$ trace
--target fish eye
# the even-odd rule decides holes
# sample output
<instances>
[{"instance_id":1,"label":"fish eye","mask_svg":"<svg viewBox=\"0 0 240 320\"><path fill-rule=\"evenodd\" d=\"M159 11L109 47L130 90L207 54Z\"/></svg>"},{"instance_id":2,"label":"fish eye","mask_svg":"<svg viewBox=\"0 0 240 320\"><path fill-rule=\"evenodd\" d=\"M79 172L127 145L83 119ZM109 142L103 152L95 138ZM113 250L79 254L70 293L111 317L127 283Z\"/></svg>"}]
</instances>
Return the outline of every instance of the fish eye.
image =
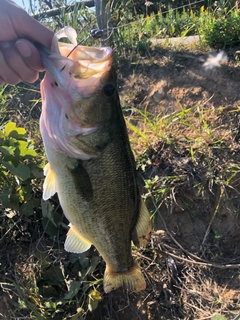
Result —
<instances>
[{"instance_id":1,"label":"fish eye","mask_svg":"<svg viewBox=\"0 0 240 320\"><path fill-rule=\"evenodd\" d=\"M110 82L111 83L106 84L103 89L104 93L108 96L112 96L114 94L115 90L116 89L115 84Z\"/></svg>"}]
</instances>

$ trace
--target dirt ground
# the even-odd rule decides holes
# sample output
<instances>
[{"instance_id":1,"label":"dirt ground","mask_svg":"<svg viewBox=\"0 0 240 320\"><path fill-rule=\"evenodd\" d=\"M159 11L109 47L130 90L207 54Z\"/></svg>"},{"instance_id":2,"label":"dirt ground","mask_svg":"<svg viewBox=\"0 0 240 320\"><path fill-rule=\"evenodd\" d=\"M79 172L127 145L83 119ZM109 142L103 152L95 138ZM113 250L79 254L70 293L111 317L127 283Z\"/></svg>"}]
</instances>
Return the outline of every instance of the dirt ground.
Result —
<instances>
[{"instance_id":1,"label":"dirt ground","mask_svg":"<svg viewBox=\"0 0 240 320\"><path fill-rule=\"evenodd\" d=\"M102 285L97 288L104 295L96 310L87 313L86 320L152 320L203 319L228 320L239 319L240 313L240 200L239 195L240 187L238 174L230 188L213 185L207 187L208 192L200 193L193 187L196 183L204 181L205 169L204 155L200 157L198 166L192 165L189 154L173 146L155 143L151 150L148 163L144 170L139 170L139 178L149 179L155 176L166 176L169 172L180 177L180 187L172 188L172 193L163 204L148 197L147 202L149 209L154 215L154 223L151 244L145 250L132 252L141 266L147 281L147 289L139 293L130 293L120 289L105 295L102 290ZM197 47L172 49L170 45L149 51L137 61L130 62L119 68L119 90L124 110L128 119L134 116L134 111L128 111L130 105L158 116L175 113L198 105L210 110L223 108L222 115L216 122L221 130L239 129L239 114L234 111L234 115L231 119L232 112L240 107L240 94L239 86L240 68L235 59L237 48L228 52L229 62L212 70L205 70L202 63L207 60L207 55L200 53ZM1 319L20 319L7 312L11 307L11 296L3 291L0 300L0 311L3 315ZM235 132L231 153L226 155L227 159L231 158L240 165L240 156L238 138L238 132ZM219 166L224 162L226 151L218 152ZM65 319L82 319L80 315ZM143 123L135 123L142 129ZM9 257L4 251L1 256ZM17 263L16 259L10 263Z\"/></svg>"}]
</instances>

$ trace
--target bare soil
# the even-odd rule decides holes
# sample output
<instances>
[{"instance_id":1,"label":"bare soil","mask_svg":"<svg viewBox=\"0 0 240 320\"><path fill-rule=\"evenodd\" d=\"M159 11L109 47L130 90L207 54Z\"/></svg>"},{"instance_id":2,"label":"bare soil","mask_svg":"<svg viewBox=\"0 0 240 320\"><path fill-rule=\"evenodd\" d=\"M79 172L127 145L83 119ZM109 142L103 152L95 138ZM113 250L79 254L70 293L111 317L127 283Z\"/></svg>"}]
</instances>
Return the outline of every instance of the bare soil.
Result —
<instances>
[{"instance_id":1,"label":"bare soil","mask_svg":"<svg viewBox=\"0 0 240 320\"><path fill-rule=\"evenodd\" d=\"M239 173L232 181L230 186L218 184L207 177L208 167L203 148L194 163L182 144L155 142L147 152L148 161L144 169L139 169L140 183L143 193L147 193L141 178L150 179L156 176L165 177L169 175L179 177L168 196L162 203L149 195L147 199L147 204L152 214L154 222L152 240L147 249L133 252L141 266L147 281L147 288L143 292L129 293L122 289L117 290L107 295L103 293L101 284L98 288L104 297L95 311L85 314L87 320L131 320L219 319L213 317L222 314L227 319L232 320L240 314L240 197ZM137 125L139 130L143 130L142 122L134 122L134 110L127 107L133 106L157 116L176 113L194 106L204 106L205 110L212 110L215 117L216 130L222 130L223 134L231 132L231 147L217 148L214 154L214 161L219 161L215 166L219 173L225 161L240 166L239 133L239 118L240 92L239 88L240 66L235 62L234 55L238 48L228 51L229 62L219 68L205 71L202 61L208 57L195 47L174 49L170 46L157 47L135 61L129 62L119 68L119 90L126 117ZM23 242L18 243L18 256L14 255L14 248L9 244L9 250L0 249L0 262L5 271L2 281L7 283L16 272L20 282L20 273L28 272L26 260L33 251L29 248L38 241L38 235L35 231L33 239L25 238ZM16 297L12 296L10 287L5 286L0 298L0 319L18 319L15 310ZM65 255L61 247L61 254L54 250L54 255L58 261ZM49 243L44 242L44 236L40 233L42 246L47 250ZM142 145L135 142L134 149L143 153ZM195 187L197 183L204 186L202 193ZM65 319L82 319L80 315L73 317L69 316ZM97 275L101 277L103 268L99 266ZM217 116L214 111L222 107L221 114ZM56 314L53 319L63 319ZM26 315L23 319L32 319ZM188 137L187 129L184 134Z\"/></svg>"}]
</instances>

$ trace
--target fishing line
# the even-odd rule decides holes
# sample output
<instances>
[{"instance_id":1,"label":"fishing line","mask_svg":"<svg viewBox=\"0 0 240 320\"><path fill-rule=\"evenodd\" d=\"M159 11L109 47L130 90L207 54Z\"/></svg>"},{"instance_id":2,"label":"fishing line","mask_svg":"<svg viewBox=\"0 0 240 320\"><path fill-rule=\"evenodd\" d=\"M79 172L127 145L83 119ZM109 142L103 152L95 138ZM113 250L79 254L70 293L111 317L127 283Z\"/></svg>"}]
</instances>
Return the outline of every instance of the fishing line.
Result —
<instances>
[{"instance_id":1,"label":"fishing line","mask_svg":"<svg viewBox=\"0 0 240 320\"><path fill-rule=\"evenodd\" d=\"M82 39L81 40L70 52L67 56L67 57L80 45L85 42L90 38L94 38L92 39L97 40L103 39L103 36L109 32L110 32L110 34L106 39L105 37L104 41L107 41L112 35L114 31L115 30L126 27L141 21L147 20L148 17L147 17L142 20L143 19L137 19L128 23L123 24L115 27L108 27L104 29L93 29L90 31L88 36ZM172 11L176 11L180 9L193 6L193 5L205 2L205 0L197 0L197 1L173 8L170 10L166 10L161 12L161 14L165 14L170 12L172 9ZM100 17L104 15L105 14L100 14L102 15L95 16L96 20ZM83 27L79 34L87 28L87 26ZM153 17L156 17L160 14L154 14Z\"/></svg>"},{"instance_id":2,"label":"fishing line","mask_svg":"<svg viewBox=\"0 0 240 320\"><path fill-rule=\"evenodd\" d=\"M112 35L114 31L115 30L126 27L141 21L147 20L148 17L147 17L142 20L143 19L137 19L128 23L123 24L115 27L108 27L104 29L100 29L94 28L96 29L91 29L89 33L85 38L81 39L75 47L68 53L67 57L80 45L88 40L88 39L93 38L94 40L98 40L103 39L103 36L109 32L110 32L110 35L105 39L104 39L105 41L109 39ZM172 9L172 11L176 11L180 9L193 6L193 5L205 2L205 0L197 0L197 1L173 8L170 10L166 10L161 12L161 14L166 14L170 12ZM90 27L90 22L82 28L79 32L79 34L85 30L86 30L89 25ZM97 18L98 18L104 15L102 13L101 15L95 16L96 21L97 23ZM159 15L154 13L153 17L157 17ZM60 71L62 71L66 67L64 66ZM28 85L33 88L33 85L28 84ZM27 86L27 83L23 82L26 84Z\"/></svg>"}]
</instances>

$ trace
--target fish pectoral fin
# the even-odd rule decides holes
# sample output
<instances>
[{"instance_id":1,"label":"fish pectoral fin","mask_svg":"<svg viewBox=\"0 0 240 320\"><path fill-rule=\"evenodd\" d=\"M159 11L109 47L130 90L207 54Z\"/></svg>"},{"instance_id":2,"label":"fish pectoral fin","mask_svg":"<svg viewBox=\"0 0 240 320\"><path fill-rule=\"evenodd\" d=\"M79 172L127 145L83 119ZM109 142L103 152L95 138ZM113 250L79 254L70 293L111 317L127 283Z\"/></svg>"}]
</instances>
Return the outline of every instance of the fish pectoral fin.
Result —
<instances>
[{"instance_id":1,"label":"fish pectoral fin","mask_svg":"<svg viewBox=\"0 0 240 320\"><path fill-rule=\"evenodd\" d=\"M150 215L148 210L142 198L141 198L140 202L139 211L139 216L134 230L132 234L132 239L135 245L139 247L143 247L146 246L150 239L151 235L151 229L152 231L151 224Z\"/></svg>"},{"instance_id":2,"label":"fish pectoral fin","mask_svg":"<svg viewBox=\"0 0 240 320\"><path fill-rule=\"evenodd\" d=\"M86 251L91 247L91 243L85 238L80 234L74 226L70 224L70 229L68 232L64 247L66 251L76 253L81 253Z\"/></svg>"},{"instance_id":3,"label":"fish pectoral fin","mask_svg":"<svg viewBox=\"0 0 240 320\"><path fill-rule=\"evenodd\" d=\"M146 287L146 283L143 275L139 267L135 261L133 265L127 272L117 273L115 273L111 271L111 270L107 265L105 271L103 283L105 293L108 293L120 287L123 287L130 290L131 291L137 292L145 289Z\"/></svg>"},{"instance_id":4,"label":"fish pectoral fin","mask_svg":"<svg viewBox=\"0 0 240 320\"><path fill-rule=\"evenodd\" d=\"M56 183L55 174L52 168L48 162L44 168L44 172L45 178L43 186L43 199L46 200L47 200L56 193Z\"/></svg>"}]
</instances>

